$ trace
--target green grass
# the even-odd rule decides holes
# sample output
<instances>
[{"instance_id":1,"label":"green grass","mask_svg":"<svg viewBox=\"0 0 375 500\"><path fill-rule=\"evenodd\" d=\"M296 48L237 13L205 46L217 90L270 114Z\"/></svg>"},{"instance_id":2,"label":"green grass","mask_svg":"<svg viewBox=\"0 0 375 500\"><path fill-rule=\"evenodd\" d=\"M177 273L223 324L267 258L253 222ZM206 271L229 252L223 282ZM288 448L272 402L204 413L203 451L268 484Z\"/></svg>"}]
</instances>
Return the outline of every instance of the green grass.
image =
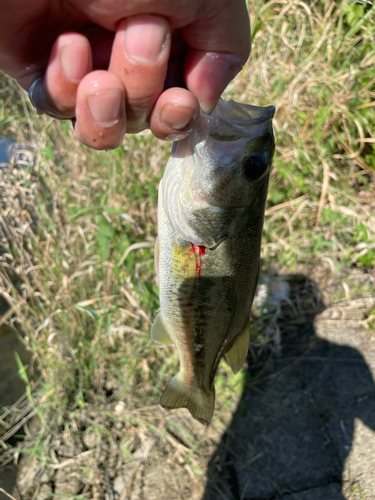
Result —
<instances>
[{"instance_id":1,"label":"green grass","mask_svg":"<svg viewBox=\"0 0 375 500\"><path fill-rule=\"evenodd\" d=\"M171 146L160 142L149 133L126 137L122 146L111 152L95 152L78 144L69 122L60 123L35 115L23 93L4 75L0 81L0 118L2 135L31 144L33 165L25 169L12 167L2 173L0 188L2 218L0 222L0 292L11 311L7 320L20 331L41 377L39 384L20 367L20 373L26 380L29 406L35 407L43 422L38 438L31 444L18 445L18 454L25 445L48 468L53 461L54 435L80 439L90 430L119 443L123 461L131 460L137 434L164 436L165 418L170 426L181 421L181 413L161 414L157 406L162 389L177 370L178 358L172 347L158 349L149 338L150 326L158 308L158 290L153 265L153 247L156 235L157 189ZM277 147L266 215L262 252L263 267L291 273L302 267L307 273L313 264L327 258L341 275L356 267L370 274L375 266L374 174L375 170L375 7L366 3L320 1L311 4L292 2L261 2L251 5L254 37L251 61L226 91L225 97L255 104L276 106L275 128ZM239 396L245 383L251 383L244 371L233 377L224 362L217 377L217 407L224 411L231 406L233 394ZM200 436L185 437L192 452L182 452L182 462L198 471L202 449ZM253 324L259 345L270 340L262 334L270 319L263 313ZM119 400L125 403L126 413L118 418L113 409ZM16 451L0 441L6 460ZM117 421L127 430L121 439L115 434ZM354 297L372 291L352 285ZM105 484L103 467L97 471L101 487ZM101 416L90 423L90 411ZM374 327L373 313L369 317L369 327ZM343 289L335 299L344 297Z\"/></svg>"}]
</instances>

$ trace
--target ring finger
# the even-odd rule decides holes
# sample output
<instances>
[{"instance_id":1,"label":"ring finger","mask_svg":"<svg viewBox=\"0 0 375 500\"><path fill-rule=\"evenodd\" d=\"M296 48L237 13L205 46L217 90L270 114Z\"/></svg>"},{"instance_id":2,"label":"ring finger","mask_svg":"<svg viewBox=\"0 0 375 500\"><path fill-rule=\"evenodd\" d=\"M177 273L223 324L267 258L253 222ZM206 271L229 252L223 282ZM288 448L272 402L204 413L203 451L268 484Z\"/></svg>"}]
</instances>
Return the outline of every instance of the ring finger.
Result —
<instances>
[{"instance_id":1,"label":"ring finger","mask_svg":"<svg viewBox=\"0 0 375 500\"><path fill-rule=\"evenodd\" d=\"M39 114L46 114L53 117L61 119L74 117L77 91L80 81L92 70L92 63L91 48L89 42L86 37L78 33L66 33L58 37L52 48L47 69L44 77L36 78L29 89L29 95L32 102Z\"/></svg>"}]
</instances>

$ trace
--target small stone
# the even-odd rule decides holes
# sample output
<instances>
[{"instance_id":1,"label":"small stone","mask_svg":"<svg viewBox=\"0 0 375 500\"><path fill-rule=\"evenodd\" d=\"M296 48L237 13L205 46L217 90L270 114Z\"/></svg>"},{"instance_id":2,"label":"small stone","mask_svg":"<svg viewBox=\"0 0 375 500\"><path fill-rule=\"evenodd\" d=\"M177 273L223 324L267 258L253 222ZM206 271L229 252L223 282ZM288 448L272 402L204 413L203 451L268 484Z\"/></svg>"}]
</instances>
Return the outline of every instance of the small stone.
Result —
<instances>
[{"instance_id":1,"label":"small stone","mask_svg":"<svg viewBox=\"0 0 375 500\"><path fill-rule=\"evenodd\" d=\"M73 457L81 451L70 438L69 440L65 441L57 451L60 457L69 458Z\"/></svg>"},{"instance_id":2,"label":"small stone","mask_svg":"<svg viewBox=\"0 0 375 500\"><path fill-rule=\"evenodd\" d=\"M39 417L38 416L34 416L28 424L28 429L30 434L33 435L38 434L42 427L42 423Z\"/></svg>"},{"instance_id":3,"label":"small stone","mask_svg":"<svg viewBox=\"0 0 375 500\"><path fill-rule=\"evenodd\" d=\"M18 488L22 496L26 496L27 492L33 487L34 479L37 471L41 464L39 460L35 457L30 458L27 454L21 461L18 474L17 483Z\"/></svg>"},{"instance_id":4,"label":"small stone","mask_svg":"<svg viewBox=\"0 0 375 500\"><path fill-rule=\"evenodd\" d=\"M107 462L108 457L108 453L106 451L102 451L97 458L97 463L100 465L105 464L103 463Z\"/></svg>"},{"instance_id":5,"label":"small stone","mask_svg":"<svg viewBox=\"0 0 375 500\"><path fill-rule=\"evenodd\" d=\"M39 490L38 497L37 495L36 500L48 500L51 498L52 488L50 485L46 484L42 484Z\"/></svg>"},{"instance_id":6,"label":"small stone","mask_svg":"<svg viewBox=\"0 0 375 500\"><path fill-rule=\"evenodd\" d=\"M122 475L118 475L114 480L113 485L113 489L116 493L120 495L124 488L126 483L125 482L125 477Z\"/></svg>"},{"instance_id":7,"label":"small stone","mask_svg":"<svg viewBox=\"0 0 375 500\"><path fill-rule=\"evenodd\" d=\"M79 493L81 489L82 486L80 481L75 477L65 477L65 481L57 482L55 484L55 488L54 492L57 494L64 495L75 495Z\"/></svg>"},{"instance_id":8,"label":"small stone","mask_svg":"<svg viewBox=\"0 0 375 500\"><path fill-rule=\"evenodd\" d=\"M41 476L40 478L40 482L43 483L48 483L50 480L53 474L52 471L49 471L45 470Z\"/></svg>"},{"instance_id":9,"label":"small stone","mask_svg":"<svg viewBox=\"0 0 375 500\"><path fill-rule=\"evenodd\" d=\"M100 435L94 431L89 431L84 434L83 438L83 442L88 449L90 449L98 447L101 443L102 439Z\"/></svg>"},{"instance_id":10,"label":"small stone","mask_svg":"<svg viewBox=\"0 0 375 500\"><path fill-rule=\"evenodd\" d=\"M156 444L156 440L152 438L146 440L134 453L133 455L136 460L139 459L147 457Z\"/></svg>"},{"instance_id":11,"label":"small stone","mask_svg":"<svg viewBox=\"0 0 375 500\"><path fill-rule=\"evenodd\" d=\"M125 411L126 407L125 403L121 401L117 403L115 407L115 413L118 415L122 414Z\"/></svg>"}]
</instances>

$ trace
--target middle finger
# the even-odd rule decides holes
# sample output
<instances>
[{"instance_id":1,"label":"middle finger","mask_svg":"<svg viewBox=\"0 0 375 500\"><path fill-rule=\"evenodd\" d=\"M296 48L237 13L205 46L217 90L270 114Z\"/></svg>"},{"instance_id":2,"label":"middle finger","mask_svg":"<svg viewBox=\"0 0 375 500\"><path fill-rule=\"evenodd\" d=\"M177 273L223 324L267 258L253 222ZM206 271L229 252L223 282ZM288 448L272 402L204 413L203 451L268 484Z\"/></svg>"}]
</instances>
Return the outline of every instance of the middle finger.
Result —
<instances>
[{"instance_id":1,"label":"middle finger","mask_svg":"<svg viewBox=\"0 0 375 500\"><path fill-rule=\"evenodd\" d=\"M163 90L164 83L167 72L170 47L170 30L168 22L163 17L148 15L142 15L122 19L117 30L113 46L109 71L115 74L124 84L126 95L127 132L134 133L143 130L148 127L148 120L152 107Z\"/></svg>"}]
</instances>

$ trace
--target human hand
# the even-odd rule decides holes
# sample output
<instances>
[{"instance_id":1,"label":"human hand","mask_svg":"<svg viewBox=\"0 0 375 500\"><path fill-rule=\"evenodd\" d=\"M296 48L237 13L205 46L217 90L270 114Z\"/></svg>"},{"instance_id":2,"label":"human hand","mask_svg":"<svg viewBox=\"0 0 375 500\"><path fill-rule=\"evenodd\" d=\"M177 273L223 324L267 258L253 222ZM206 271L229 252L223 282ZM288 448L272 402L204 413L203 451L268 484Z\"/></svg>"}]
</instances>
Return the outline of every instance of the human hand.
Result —
<instances>
[{"instance_id":1,"label":"human hand","mask_svg":"<svg viewBox=\"0 0 375 500\"><path fill-rule=\"evenodd\" d=\"M76 118L75 132L81 141L94 149L110 149L119 146L126 132L136 133L149 127L158 138L174 140L187 136L200 107L210 114L224 89L246 62L250 49L249 18L244 0L96 0L14 0L3 5L0 26L0 68L17 80L25 90L29 90L38 111L60 118Z\"/></svg>"}]
</instances>

